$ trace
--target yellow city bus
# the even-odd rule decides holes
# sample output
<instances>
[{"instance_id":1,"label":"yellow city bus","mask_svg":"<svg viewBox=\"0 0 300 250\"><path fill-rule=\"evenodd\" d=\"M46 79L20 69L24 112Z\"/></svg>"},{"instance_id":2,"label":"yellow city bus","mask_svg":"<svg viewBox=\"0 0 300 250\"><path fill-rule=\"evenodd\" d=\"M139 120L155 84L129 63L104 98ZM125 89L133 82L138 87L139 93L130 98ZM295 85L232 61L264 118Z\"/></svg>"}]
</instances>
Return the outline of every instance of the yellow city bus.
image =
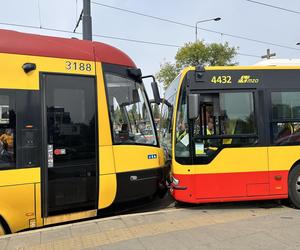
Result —
<instances>
[{"instance_id":1,"label":"yellow city bus","mask_svg":"<svg viewBox=\"0 0 300 250\"><path fill-rule=\"evenodd\" d=\"M163 175L164 167L163 152L160 148L148 99L142 81L141 72L127 55L115 48L103 43L28 34L6 30L0 30L0 195L0 234L8 233L47 225L96 216L97 210L108 207L112 204L152 196L163 188Z\"/></svg>"},{"instance_id":2,"label":"yellow city bus","mask_svg":"<svg viewBox=\"0 0 300 250\"><path fill-rule=\"evenodd\" d=\"M171 193L177 201L192 203L199 203L289 198L295 207L300 208L300 66L255 66L201 67L186 67L166 90L162 108L161 127L161 141L171 166Z\"/></svg>"}]
</instances>

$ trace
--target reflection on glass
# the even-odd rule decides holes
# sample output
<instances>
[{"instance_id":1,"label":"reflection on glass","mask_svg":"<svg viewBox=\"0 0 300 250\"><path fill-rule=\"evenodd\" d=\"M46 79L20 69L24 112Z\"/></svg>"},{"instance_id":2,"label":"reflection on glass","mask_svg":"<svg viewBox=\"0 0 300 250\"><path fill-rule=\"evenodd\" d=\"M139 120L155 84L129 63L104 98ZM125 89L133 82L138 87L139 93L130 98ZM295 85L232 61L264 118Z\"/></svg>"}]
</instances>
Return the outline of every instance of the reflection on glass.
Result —
<instances>
[{"instance_id":1,"label":"reflection on glass","mask_svg":"<svg viewBox=\"0 0 300 250\"><path fill-rule=\"evenodd\" d=\"M272 92L271 95L272 105L273 119L293 119L297 118L300 119L300 92Z\"/></svg>"},{"instance_id":2,"label":"reflection on glass","mask_svg":"<svg viewBox=\"0 0 300 250\"><path fill-rule=\"evenodd\" d=\"M187 107L187 98L185 85L183 85L182 90L180 94L176 120L176 133L175 152L175 156L178 157L188 157L190 156L189 143L190 145L188 129Z\"/></svg>"},{"instance_id":3,"label":"reflection on glass","mask_svg":"<svg viewBox=\"0 0 300 250\"><path fill-rule=\"evenodd\" d=\"M162 108L160 122L159 127L160 125L160 138L161 144L164 149L167 160L172 154L172 108L163 103L162 106Z\"/></svg>"},{"instance_id":4,"label":"reflection on glass","mask_svg":"<svg viewBox=\"0 0 300 250\"><path fill-rule=\"evenodd\" d=\"M255 121L254 114L254 102L253 93L249 92L236 92L234 93L213 93L201 94L201 99L199 116L194 122L195 152L196 156L203 157L211 157L216 154L219 149L226 146L243 146L255 144L257 142ZM207 136L206 138L202 138L201 136Z\"/></svg>"},{"instance_id":5,"label":"reflection on glass","mask_svg":"<svg viewBox=\"0 0 300 250\"><path fill-rule=\"evenodd\" d=\"M172 153L172 129L173 123L172 125L173 112L173 108L175 104L178 87L180 83L181 78L181 74L179 74L170 84L168 88L165 91L164 96L164 100L162 104L161 116L160 121L160 138L161 144L164 149L166 159L171 159Z\"/></svg>"},{"instance_id":6,"label":"reflection on glass","mask_svg":"<svg viewBox=\"0 0 300 250\"><path fill-rule=\"evenodd\" d=\"M276 145L294 145L300 143L300 121L299 123L300 115L300 92L271 92L272 108L272 112L273 124L272 128L273 142Z\"/></svg>"},{"instance_id":7,"label":"reflection on glass","mask_svg":"<svg viewBox=\"0 0 300 250\"><path fill-rule=\"evenodd\" d=\"M113 74L107 73L105 74L109 103L109 108L112 125L114 143L119 144L142 144L157 145L157 143L152 120L150 113L150 108L146 100L146 97L142 85L128 78L123 77Z\"/></svg>"},{"instance_id":8,"label":"reflection on glass","mask_svg":"<svg viewBox=\"0 0 300 250\"><path fill-rule=\"evenodd\" d=\"M277 145L292 145L299 144L300 142L300 122L278 122L273 125L273 143Z\"/></svg>"},{"instance_id":9,"label":"reflection on glass","mask_svg":"<svg viewBox=\"0 0 300 250\"><path fill-rule=\"evenodd\" d=\"M93 98L87 98L88 95L93 97L93 94L88 92L88 90L78 88L77 90L74 86L74 89L54 88L53 91L53 99L49 98L47 108L48 130L48 143L54 145L54 161L57 163L61 163L66 165L67 161L71 167L75 159L79 164L79 160L85 161L89 159L94 160L95 156L95 108Z\"/></svg>"},{"instance_id":10,"label":"reflection on glass","mask_svg":"<svg viewBox=\"0 0 300 250\"><path fill-rule=\"evenodd\" d=\"M10 167L15 166L15 150L14 144L15 124L14 112L12 109L10 110L9 96L5 95L0 95L0 168L3 167ZM11 115L11 120L10 118Z\"/></svg>"}]
</instances>

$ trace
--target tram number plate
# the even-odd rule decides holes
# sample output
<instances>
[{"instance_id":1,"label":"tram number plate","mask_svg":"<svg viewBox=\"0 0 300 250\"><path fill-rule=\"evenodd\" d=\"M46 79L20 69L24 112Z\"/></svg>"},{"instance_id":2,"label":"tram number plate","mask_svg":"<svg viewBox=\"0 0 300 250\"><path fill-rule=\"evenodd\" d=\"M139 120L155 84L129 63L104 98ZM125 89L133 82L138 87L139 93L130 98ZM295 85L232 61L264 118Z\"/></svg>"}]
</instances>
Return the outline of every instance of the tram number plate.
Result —
<instances>
[{"instance_id":1,"label":"tram number plate","mask_svg":"<svg viewBox=\"0 0 300 250\"><path fill-rule=\"evenodd\" d=\"M66 61L65 63L65 67L66 69L72 71L70 70L75 71L82 71L80 72L88 71L88 72L92 71L92 65L91 63L87 63L75 61Z\"/></svg>"},{"instance_id":2,"label":"tram number plate","mask_svg":"<svg viewBox=\"0 0 300 250\"><path fill-rule=\"evenodd\" d=\"M232 82L231 76L227 75L223 75L221 76L213 76L211 79L211 83L218 84L231 84Z\"/></svg>"}]
</instances>

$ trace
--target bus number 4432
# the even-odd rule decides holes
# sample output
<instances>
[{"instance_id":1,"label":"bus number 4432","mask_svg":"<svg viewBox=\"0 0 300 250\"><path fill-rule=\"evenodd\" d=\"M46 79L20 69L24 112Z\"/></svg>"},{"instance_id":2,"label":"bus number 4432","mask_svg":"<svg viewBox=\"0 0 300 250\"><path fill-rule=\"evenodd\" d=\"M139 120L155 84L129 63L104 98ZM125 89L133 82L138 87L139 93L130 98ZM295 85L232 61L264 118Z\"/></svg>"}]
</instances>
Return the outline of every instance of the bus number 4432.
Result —
<instances>
[{"instance_id":1,"label":"bus number 4432","mask_svg":"<svg viewBox=\"0 0 300 250\"><path fill-rule=\"evenodd\" d=\"M228 84L232 83L231 78L231 76L213 76L211 80L212 83L219 84L217 83L222 84Z\"/></svg>"}]
</instances>

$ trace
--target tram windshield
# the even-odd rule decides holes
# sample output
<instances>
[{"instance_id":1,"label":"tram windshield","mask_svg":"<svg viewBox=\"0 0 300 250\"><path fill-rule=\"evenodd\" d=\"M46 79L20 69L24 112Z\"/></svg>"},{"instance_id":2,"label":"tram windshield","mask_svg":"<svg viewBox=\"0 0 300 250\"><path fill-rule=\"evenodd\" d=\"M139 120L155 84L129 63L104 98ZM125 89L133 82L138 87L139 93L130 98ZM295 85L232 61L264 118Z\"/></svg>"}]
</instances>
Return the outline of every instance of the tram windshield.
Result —
<instances>
[{"instance_id":1,"label":"tram windshield","mask_svg":"<svg viewBox=\"0 0 300 250\"><path fill-rule=\"evenodd\" d=\"M142 144L157 145L156 136L148 102L146 97L144 88L142 84L136 82L132 79L110 73L105 74L109 103L109 109L113 133L113 139L115 144Z\"/></svg>"}]
</instances>

